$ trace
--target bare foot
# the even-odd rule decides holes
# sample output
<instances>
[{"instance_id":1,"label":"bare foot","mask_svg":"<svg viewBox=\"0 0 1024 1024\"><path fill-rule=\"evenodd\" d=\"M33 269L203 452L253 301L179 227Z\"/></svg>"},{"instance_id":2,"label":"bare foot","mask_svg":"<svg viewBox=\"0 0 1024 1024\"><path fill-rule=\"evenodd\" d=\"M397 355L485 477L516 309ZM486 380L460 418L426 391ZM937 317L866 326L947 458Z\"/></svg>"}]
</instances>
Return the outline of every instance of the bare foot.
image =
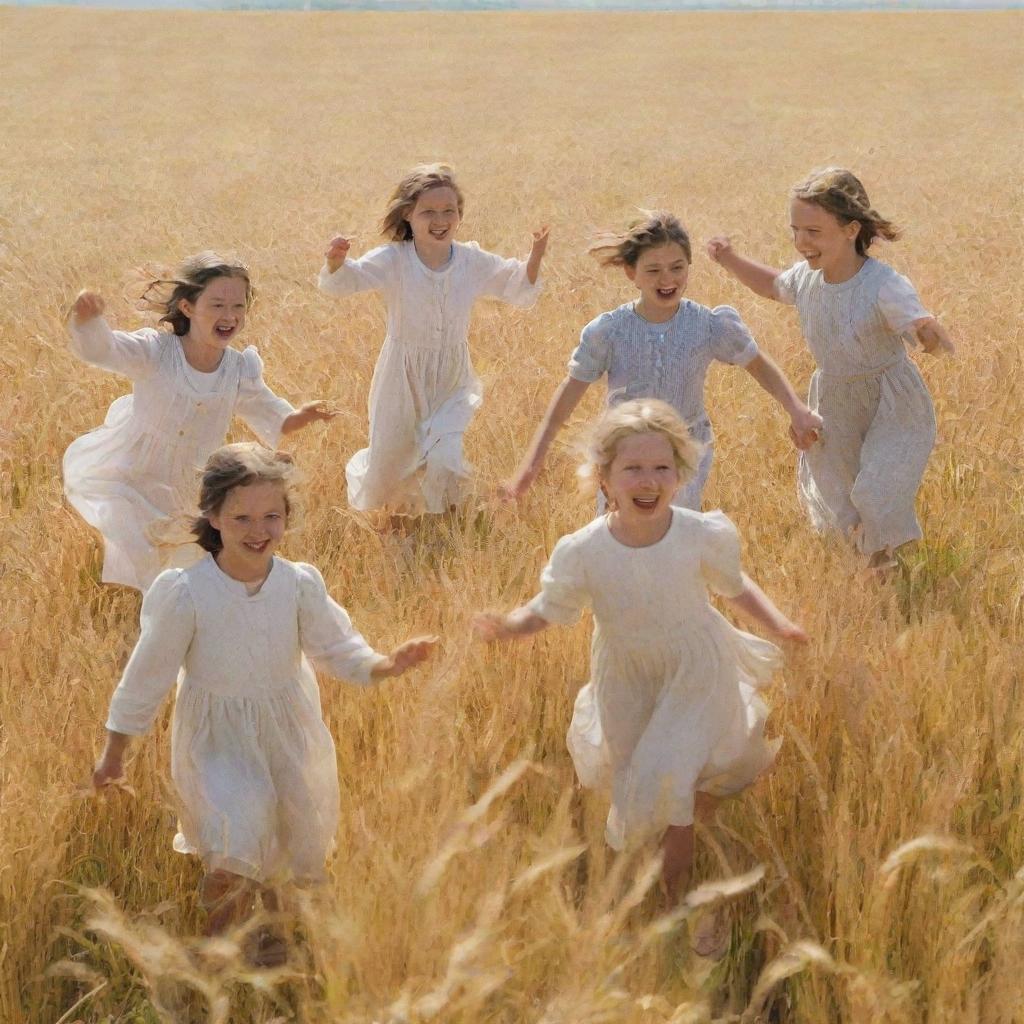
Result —
<instances>
[{"instance_id":1,"label":"bare foot","mask_svg":"<svg viewBox=\"0 0 1024 1024\"><path fill-rule=\"evenodd\" d=\"M690 938L691 948L696 955L709 960L721 960L728 951L731 939L731 922L728 907L723 904L706 908L700 913L691 927Z\"/></svg>"}]
</instances>

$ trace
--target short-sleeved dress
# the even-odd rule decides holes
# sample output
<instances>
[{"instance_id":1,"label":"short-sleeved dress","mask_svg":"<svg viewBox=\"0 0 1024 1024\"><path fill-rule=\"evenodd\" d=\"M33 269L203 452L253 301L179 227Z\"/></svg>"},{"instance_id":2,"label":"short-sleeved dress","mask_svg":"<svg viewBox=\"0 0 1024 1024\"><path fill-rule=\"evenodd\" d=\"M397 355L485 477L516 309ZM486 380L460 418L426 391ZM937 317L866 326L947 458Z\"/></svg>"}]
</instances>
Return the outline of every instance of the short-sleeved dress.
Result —
<instances>
[{"instance_id":1,"label":"short-sleeved dress","mask_svg":"<svg viewBox=\"0 0 1024 1024\"><path fill-rule=\"evenodd\" d=\"M800 456L798 475L799 496L816 529L835 529L855 536L859 548L867 555L921 538L914 502L937 434L934 411L927 387L907 352L904 341L915 341L908 331L914 321L928 316L910 282L887 265L869 257L854 277L837 284L826 283L822 272L801 261L779 275L774 284L779 300L797 307L804 336L818 366L810 383L808 404L825 422L820 440Z\"/></svg>"},{"instance_id":2,"label":"short-sleeved dress","mask_svg":"<svg viewBox=\"0 0 1024 1024\"><path fill-rule=\"evenodd\" d=\"M347 260L332 274L324 266L317 281L323 292L343 296L366 290L380 290L387 308L387 332L372 378L369 399L369 447L356 452L346 467L349 505L360 510L383 509L399 513L442 512L460 502L471 469L463 458L463 435L482 400L482 389L471 364L468 339L471 308L479 297L492 296L521 307L532 306L540 292L540 282L528 283L525 261L503 258L481 249L476 243L453 243L451 260L439 270L431 270L420 261L412 241L382 245L358 259Z\"/></svg>"},{"instance_id":3,"label":"short-sleeved dress","mask_svg":"<svg viewBox=\"0 0 1024 1024\"><path fill-rule=\"evenodd\" d=\"M179 832L174 841L176 851L200 855L208 870L224 869L262 882L292 877L301 881L320 881L338 822L339 791L335 747L322 717L318 685L307 658L321 671L367 685L373 667L384 658L367 645L343 609L328 596L322 576L314 567L277 558L260 591L250 596L245 584L226 576L210 555L186 569L169 569L159 575L143 599L140 637L112 699L106 728L135 737L148 731L166 694L179 678L172 730L172 775L179 799Z\"/></svg>"},{"instance_id":4,"label":"short-sleeved dress","mask_svg":"<svg viewBox=\"0 0 1024 1024\"><path fill-rule=\"evenodd\" d=\"M702 513L676 508L669 531L657 544L639 548L625 547L612 536L605 516L559 541L541 577L541 591L528 606L549 622L571 624L589 604L594 615L590 682L579 691L566 740L582 785L612 790L606 837L612 848L621 849L670 825L692 824L696 790L723 797L745 788L772 763L780 742L764 738L767 707L757 693L781 662L777 646L733 627L708 601L708 588L731 597L743 592L739 539L733 524L720 512Z\"/></svg>"},{"instance_id":5,"label":"short-sleeved dress","mask_svg":"<svg viewBox=\"0 0 1024 1024\"><path fill-rule=\"evenodd\" d=\"M711 309L685 299L672 319L664 323L651 323L637 314L632 302L600 315L583 329L579 344L570 357L567 370L572 378L590 383L607 374L609 406L634 398L658 398L673 406L688 425L692 437L706 446L697 473L681 487L672 501L676 506L700 510L702 493L713 461L713 432L704 404L704 387L707 370L713 360L744 367L759 354L757 344L735 309L724 305Z\"/></svg>"},{"instance_id":6,"label":"short-sleeved dress","mask_svg":"<svg viewBox=\"0 0 1024 1024\"><path fill-rule=\"evenodd\" d=\"M188 365L179 336L147 328L133 333L112 331L103 318L97 318L71 330L71 348L80 359L132 379L133 392L112 402L103 425L78 438L68 447L63 460L64 488L69 503L103 536L105 549L102 581L123 584L145 592L162 567L163 557L151 538L151 528L163 519L195 508L200 473L210 453L223 444L235 412L271 447L277 447L284 419L296 410L287 402L273 394L263 381L261 360L253 346L241 352L227 348L217 370L205 374ZM201 550L192 544L175 549L172 560L186 564L201 555Z\"/></svg>"}]
</instances>

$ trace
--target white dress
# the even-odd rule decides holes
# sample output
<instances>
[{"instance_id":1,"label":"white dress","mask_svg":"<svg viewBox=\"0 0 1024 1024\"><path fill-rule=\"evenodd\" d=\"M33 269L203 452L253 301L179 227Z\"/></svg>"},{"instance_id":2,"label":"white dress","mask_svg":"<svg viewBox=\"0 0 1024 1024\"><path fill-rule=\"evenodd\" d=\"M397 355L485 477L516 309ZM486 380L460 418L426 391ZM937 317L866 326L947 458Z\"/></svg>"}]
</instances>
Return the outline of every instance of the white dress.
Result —
<instances>
[{"instance_id":1,"label":"white dress","mask_svg":"<svg viewBox=\"0 0 1024 1024\"><path fill-rule=\"evenodd\" d=\"M719 797L741 791L772 763L780 741L767 741L763 732L768 709L757 693L781 662L777 646L733 627L709 602L707 588L731 597L743 592L739 538L733 525L722 512L702 513L675 508L669 531L660 542L637 549L615 541L604 516L559 541L541 577L542 590L528 607L550 622L572 624L588 604L595 614L590 682L579 691L566 740L582 785L612 790L606 833L608 844L619 850L671 825L691 825L697 789Z\"/></svg>"},{"instance_id":2,"label":"white dress","mask_svg":"<svg viewBox=\"0 0 1024 1024\"><path fill-rule=\"evenodd\" d=\"M679 489L672 504L699 511L703 492L713 461L713 433L704 402L705 377L712 360L745 367L759 354L757 344L735 309L726 305L711 309L685 299L672 319L663 323L651 323L637 314L631 302L598 316L583 329L579 344L570 357L567 370L572 378L590 383L607 374L608 406L636 398L657 398L673 406L687 424L692 437L705 446L696 474Z\"/></svg>"},{"instance_id":3,"label":"white dress","mask_svg":"<svg viewBox=\"0 0 1024 1024\"><path fill-rule=\"evenodd\" d=\"M331 599L316 568L276 558L262 589L250 597L245 584L226 576L210 554L187 569L169 569L159 575L143 599L140 637L112 699L106 728L135 737L148 731L165 696L181 674L174 711L172 739L172 776L179 797L180 831L173 844L178 852L199 854L208 870L224 869L259 881L295 878L301 881L320 881L338 821L339 793L335 747L322 715L317 683L306 656L323 672L368 684L372 668L385 657L373 651L354 628L346 612Z\"/></svg>"},{"instance_id":4,"label":"white dress","mask_svg":"<svg viewBox=\"0 0 1024 1024\"><path fill-rule=\"evenodd\" d=\"M349 505L360 510L385 508L393 512L442 512L459 502L471 468L463 461L463 435L482 400L482 387L472 368L468 345L470 313L477 298L490 295L524 308L535 303L541 283L529 284L524 261L503 258L480 249L476 243L454 243L450 262L436 272L422 264L411 241L391 243L374 249L358 259L346 260L334 274L322 267L317 284L327 293L342 296L365 290L381 290L387 309L387 334L373 374L369 398L369 447L355 454L346 467Z\"/></svg>"},{"instance_id":5,"label":"white dress","mask_svg":"<svg viewBox=\"0 0 1024 1024\"><path fill-rule=\"evenodd\" d=\"M195 510L201 471L209 455L224 443L232 417L236 412L270 448L278 444L284 419L296 410L286 401L274 395L262 380L262 360L252 346L241 352L227 348L218 369L210 373L197 372L186 363L180 337L146 328L133 333L111 331L104 318L96 318L81 327L71 327L71 349L83 361L131 378L134 392L113 401L103 425L78 438L68 447L63 460L64 488L69 503L104 537L103 581L131 586L145 592L165 563L160 549L154 545L150 528L167 517ZM166 555L185 565L203 553L191 543Z\"/></svg>"},{"instance_id":6,"label":"white dress","mask_svg":"<svg viewBox=\"0 0 1024 1024\"><path fill-rule=\"evenodd\" d=\"M775 286L778 299L797 306L804 335L818 367L811 380L808 404L825 421L821 439L799 457L798 486L801 500L817 530L835 529L854 536L861 551L870 554L921 538L914 502L936 437L935 415L928 389L906 350L905 341L914 344L913 334L904 336L914 321L928 316L910 282L887 265L869 258L853 278L838 284L827 284L820 270L812 271L804 260L777 276Z\"/></svg>"}]
</instances>

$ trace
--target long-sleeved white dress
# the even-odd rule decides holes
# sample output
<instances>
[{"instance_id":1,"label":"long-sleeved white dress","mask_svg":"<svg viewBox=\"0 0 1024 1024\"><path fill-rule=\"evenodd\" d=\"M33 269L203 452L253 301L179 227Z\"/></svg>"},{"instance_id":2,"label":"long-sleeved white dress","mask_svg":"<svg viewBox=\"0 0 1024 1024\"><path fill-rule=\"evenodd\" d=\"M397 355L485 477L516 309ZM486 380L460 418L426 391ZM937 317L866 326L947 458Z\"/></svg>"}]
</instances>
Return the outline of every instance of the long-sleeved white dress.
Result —
<instances>
[{"instance_id":1,"label":"long-sleeved white dress","mask_svg":"<svg viewBox=\"0 0 1024 1024\"><path fill-rule=\"evenodd\" d=\"M176 851L200 855L208 870L224 869L261 882L291 877L301 881L320 881L339 818L339 790L334 742L322 718L318 685L307 658L321 671L367 685L373 667L385 657L369 647L353 626L346 612L330 598L320 573L312 566L274 557L271 571L258 593L249 596L246 585L225 575L209 554L187 569L169 569L159 575L143 598L141 635L111 701L107 729L136 737L149 730L161 704L183 668L175 704L172 737L172 776L179 799L179 832L174 841Z\"/></svg>"},{"instance_id":2,"label":"long-sleeved white dress","mask_svg":"<svg viewBox=\"0 0 1024 1024\"><path fill-rule=\"evenodd\" d=\"M797 306L804 335L817 364L810 386L808 404L825 421L820 440L799 457L798 488L802 503L817 530L835 529L854 536L860 550L869 555L922 537L914 503L937 433L932 399L919 371L907 354L904 335L916 320L929 317L910 282L887 265L869 257L854 277L837 284L826 283L822 272L801 261L777 276L774 287L780 301Z\"/></svg>"},{"instance_id":3,"label":"long-sleeved white dress","mask_svg":"<svg viewBox=\"0 0 1024 1024\"><path fill-rule=\"evenodd\" d=\"M112 402L103 425L78 438L68 447L63 460L64 487L68 501L104 538L103 582L124 584L145 592L163 566L161 551L152 541L149 530L159 521L195 508L200 472L210 454L224 443L233 414L238 414L270 448L278 444L284 419L296 410L263 383L261 359L253 346L241 352L227 348L217 370L205 374L187 365L179 336L149 328L130 333L111 330L102 317L70 330L72 351L85 362L131 378L134 390ZM184 565L201 555L201 549L190 544L166 554Z\"/></svg>"},{"instance_id":4,"label":"long-sleeved white dress","mask_svg":"<svg viewBox=\"0 0 1024 1024\"><path fill-rule=\"evenodd\" d=\"M387 333L372 378L369 399L369 447L354 454L346 468L349 505L360 510L383 509L399 513L442 512L459 502L471 469L463 459L463 435L482 400L482 387L472 368L468 344L471 308L479 297L492 296L521 307L533 305L541 285L528 283L525 261L503 258L481 249L476 243L453 243L451 260L440 270L431 270L421 262L411 241L383 245L356 259L347 260L332 274L324 266L317 281L321 290L340 297L364 290L380 290L387 308Z\"/></svg>"},{"instance_id":5,"label":"long-sleeved white dress","mask_svg":"<svg viewBox=\"0 0 1024 1024\"><path fill-rule=\"evenodd\" d=\"M599 315L582 330L580 341L569 360L568 371L571 378L590 383L607 374L608 406L631 399L658 398L672 405L687 424L692 437L705 446L696 474L682 485L673 499L673 505L698 510L713 461L713 433L704 402L704 385L707 372L713 360L745 367L758 355L758 346L736 310L726 305L712 309L685 299L671 320L661 323L648 322L636 313L633 302Z\"/></svg>"},{"instance_id":6,"label":"long-sleeved white dress","mask_svg":"<svg viewBox=\"0 0 1024 1024\"><path fill-rule=\"evenodd\" d=\"M594 615L590 682L579 691L566 740L581 784L612 791L605 838L619 850L669 826L692 824L696 790L722 797L742 790L770 765L780 744L763 736L768 709L757 693L778 666L782 655L776 645L735 628L709 603L707 589L735 597L743 591L739 539L734 526L722 512L701 513L675 507L670 528L660 542L639 549L622 545L611 534L606 516L559 540L541 577L541 590L528 607L551 623L572 624L588 604Z\"/></svg>"}]
</instances>

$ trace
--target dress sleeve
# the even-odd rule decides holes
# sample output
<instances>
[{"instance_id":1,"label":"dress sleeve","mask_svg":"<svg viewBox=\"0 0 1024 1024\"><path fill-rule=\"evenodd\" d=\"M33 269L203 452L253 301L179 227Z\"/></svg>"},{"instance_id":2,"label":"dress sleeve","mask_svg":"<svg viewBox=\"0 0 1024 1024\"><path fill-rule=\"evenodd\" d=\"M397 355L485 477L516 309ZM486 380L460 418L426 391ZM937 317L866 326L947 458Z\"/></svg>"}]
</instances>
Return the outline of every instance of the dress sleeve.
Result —
<instances>
[{"instance_id":1,"label":"dress sleeve","mask_svg":"<svg viewBox=\"0 0 1024 1024\"><path fill-rule=\"evenodd\" d=\"M348 259L332 274L325 265L321 268L318 278L318 287L326 293L338 296L345 296L363 291L374 290L388 291L397 278L399 251L395 245L389 244L373 249L357 259Z\"/></svg>"},{"instance_id":2,"label":"dress sleeve","mask_svg":"<svg viewBox=\"0 0 1024 1024\"><path fill-rule=\"evenodd\" d=\"M526 605L531 611L552 623L570 625L579 620L582 611L589 603L582 563L572 536L561 538L555 547L548 563L542 571L540 579L541 591Z\"/></svg>"},{"instance_id":3,"label":"dress sleeve","mask_svg":"<svg viewBox=\"0 0 1024 1024\"><path fill-rule=\"evenodd\" d=\"M319 671L363 685L370 685L372 668L388 658L370 647L353 625L346 611L330 597L320 572L311 565L298 563L299 581L298 607L299 613L300 646Z\"/></svg>"},{"instance_id":4,"label":"dress sleeve","mask_svg":"<svg viewBox=\"0 0 1024 1024\"><path fill-rule=\"evenodd\" d=\"M779 273L775 278L774 287L776 298L784 304L793 305L796 301L797 289L803 275L808 269L806 261L799 261L786 270Z\"/></svg>"},{"instance_id":5,"label":"dress sleeve","mask_svg":"<svg viewBox=\"0 0 1024 1024\"><path fill-rule=\"evenodd\" d=\"M912 283L905 277L894 271L881 285L878 295L878 307L891 331L900 335L909 328L914 321L932 316L923 306Z\"/></svg>"},{"instance_id":6,"label":"dress sleeve","mask_svg":"<svg viewBox=\"0 0 1024 1024\"><path fill-rule=\"evenodd\" d=\"M608 372L611 347L609 333L605 321L607 314L603 314L584 327L581 333L579 344L573 352L568 362L568 374L574 379L588 383L592 383Z\"/></svg>"},{"instance_id":7,"label":"dress sleeve","mask_svg":"<svg viewBox=\"0 0 1024 1024\"><path fill-rule=\"evenodd\" d=\"M738 597L744 589L740 559L740 538L734 525L722 511L713 511L703 515L703 543L701 555L701 574L712 590L726 597Z\"/></svg>"},{"instance_id":8,"label":"dress sleeve","mask_svg":"<svg viewBox=\"0 0 1024 1024\"><path fill-rule=\"evenodd\" d=\"M535 284L530 284L526 274L527 262L512 258L504 258L481 249L476 243L468 243L465 250L473 262L478 284L478 294L496 297L517 307L528 308L534 304L542 289L542 284L539 275Z\"/></svg>"},{"instance_id":9,"label":"dress sleeve","mask_svg":"<svg viewBox=\"0 0 1024 1024\"><path fill-rule=\"evenodd\" d=\"M90 364L122 375L134 380L146 378L152 374L158 366L161 335L156 329L146 328L131 333L112 330L103 317L95 317L82 326L69 325L71 351L80 359Z\"/></svg>"},{"instance_id":10,"label":"dress sleeve","mask_svg":"<svg viewBox=\"0 0 1024 1024\"><path fill-rule=\"evenodd\" d=\"M170 569L159 575L144 596L141 613L141 630L139 638L111 701L106 727L110 731L135 736L143 735L150 729L161 704L176 680L194 635L195 625L194 607L183 570Z\"/></svg>"},{"instance_id":11,"label":"dress sleeve","mask_svg":"<svg viewBox=\"0 0 1024 1024\"><path fill-rule=\"evenodd\" d=\"M280 441L284 420L296 410L290 403L274 394L262 379L263 364L255 348L249 345L242 353L243 362L235 411L269 448L276 448Z\"/></svg>"},{"instance_id":12,"label":"dress sleeve","mask_svg":"<svg viewBox=\"0 0 1024 1024\"><path fill-rule=\"evenodd\" d=\"M746 367L758 354L758 345L737 311L729 306L718 306L711 311L711 345L714 358L725 363Z\"/></svg>"}]
</instances>

